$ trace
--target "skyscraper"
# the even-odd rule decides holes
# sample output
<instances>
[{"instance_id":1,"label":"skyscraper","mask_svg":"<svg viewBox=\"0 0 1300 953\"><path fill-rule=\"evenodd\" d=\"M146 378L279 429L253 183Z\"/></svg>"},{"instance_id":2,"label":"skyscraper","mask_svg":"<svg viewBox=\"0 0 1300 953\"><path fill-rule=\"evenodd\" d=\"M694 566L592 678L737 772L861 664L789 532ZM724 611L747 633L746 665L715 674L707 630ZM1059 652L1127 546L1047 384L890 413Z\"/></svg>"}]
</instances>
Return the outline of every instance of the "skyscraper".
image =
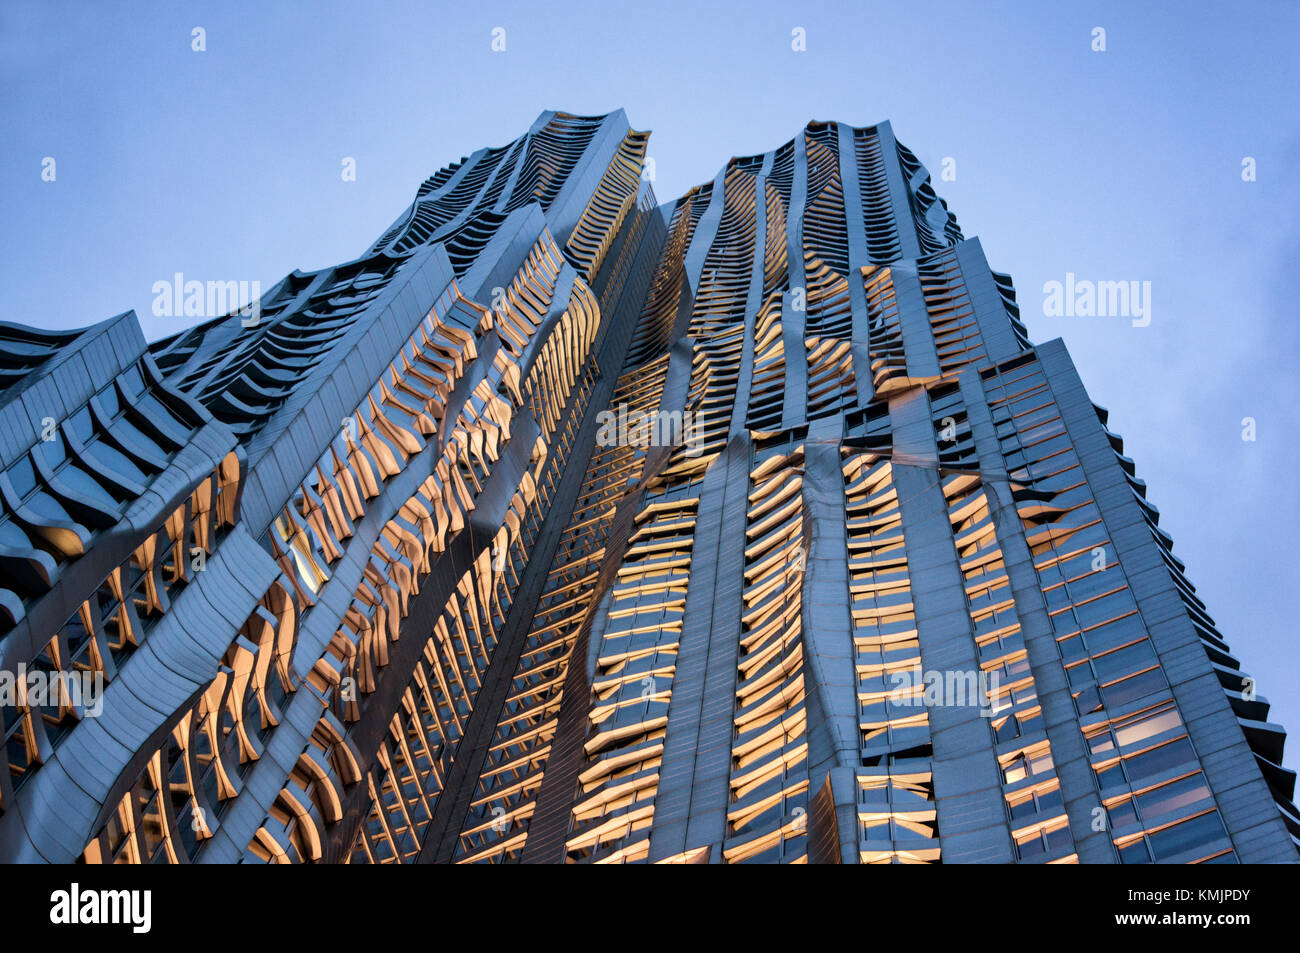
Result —
<instances>
[{"instance_id":1,"label":"skyscraper","mask_svg":"<svg viewBox=\"0 0 1300 953\"><path fill-rule=\"evenodd\" d=\"M160 283L197 326L148 345L132 313L70 333L0 324L0 711L10 770L0 774L0 860L94 862L1295 862L1300 828L1280 729L1198 599L1104 410L1091 403L1061 341L1031 345L1008 277L993 271L890 127L814 122L774 152L730 160L712 181L661 207L643 174L648 139L618 113L590 118L546 111L523 137L444 168L421 185L413 203L359 259L317 272L291 274L250 306L234 309L229 286Z\"/></svg>"}]
</instances>

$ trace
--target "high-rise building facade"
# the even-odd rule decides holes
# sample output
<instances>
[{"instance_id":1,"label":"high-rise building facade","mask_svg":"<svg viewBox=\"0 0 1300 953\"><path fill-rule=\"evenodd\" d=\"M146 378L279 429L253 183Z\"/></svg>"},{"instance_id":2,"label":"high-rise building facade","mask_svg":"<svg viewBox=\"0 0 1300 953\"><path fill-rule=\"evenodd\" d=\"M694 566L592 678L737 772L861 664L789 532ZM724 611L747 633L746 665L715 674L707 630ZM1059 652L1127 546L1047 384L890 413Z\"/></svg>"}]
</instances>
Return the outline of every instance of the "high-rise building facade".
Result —
<instances>
[{"instance_id":1,"label":"high-rise building facade","mask_svg":"<svg viewBox=\"0 0 1300 953\"><path fill-rule=\"evenodd\" d=\"M9 766L0 776L0 860L40 862L811 862L1295 862L1300 830L1280 729L1197 597L1104 410L1091 403L1061 341L1031 345L1008 277L993 271L886 122L868 129L815 121L774 152L729 161L712 181L661 207L643 174L648 140L619 113L589 118L546 111L523 137L445 168L422 184L411 207L359 259L314 273L293 272L256 302L149 345L132 312L77 332L0 325L0 720ZM177 279L176 297L203 314L214 292Z\"/></svg>"}]
</instances>

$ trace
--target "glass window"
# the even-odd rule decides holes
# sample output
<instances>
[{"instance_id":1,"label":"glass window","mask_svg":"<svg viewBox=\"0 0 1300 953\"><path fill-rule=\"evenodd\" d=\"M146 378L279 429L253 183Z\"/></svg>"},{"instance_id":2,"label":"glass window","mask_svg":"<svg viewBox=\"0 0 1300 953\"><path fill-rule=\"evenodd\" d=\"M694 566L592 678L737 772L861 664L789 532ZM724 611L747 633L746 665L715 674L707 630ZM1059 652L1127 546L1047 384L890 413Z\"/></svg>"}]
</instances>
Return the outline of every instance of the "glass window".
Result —
<instances>
[{"instance_id":1,"label":"glass window","mask_svg":"<svg viewBox=\"0 0 1300 953\"><path fill-rule=\"evenodd\" d=\"M117 378L118 383L129 396L137 396L143 393L145 389L144 380L137 366L132 366Z\"/></svg>"},{"instance_id":2,"label":"glass window","mask_svg":"<svg viewBox=\"0 0 1300 953\"><path fill-rule=\"evenodd\" d=\"M1195 755L1188 739L1184 737L1125 760L1125 772L1130 781L1135 783L1144 778L1152 777L1184 765L1195 763Z\"/></svg>"},{"instance_id":3,"label":"glass window","mask_svg":"<svg viewBox=\"0 0 1300 953\"><path fill-rule=\"evenodd\" d=\"M37 487L36 471L28 457L24 456L16 460L7 473L9 479L19 498L23 498Z\"/></svg>"},{"instance_id":4,"label":"glass window","mask_svg":"<svg viewBox=\"0 0 1300 953\"><path fill-rule=\"evenodd\" d=\"M120 412L121 406L119 402L115 387L109 387L96 396L99 403L100 407L110 419L116 416ZM89 413L86 411L87 421L89 421Z\"/></svg>"},{"instance_id":5,"label":"glass window","mask_svg":"<svg viewBox=\"0 0 1300 953\"><path fill-rule=\"evenodd\" d=\"M1178 713L1171 703L1154 712L1145 714L1136 719L1128 720L1115 727L1115 735L1120 745L1126 748L1140 743L1165 732L1180 727L1182 723Z\"/></svg>"},{"instance_id":6,"label":"glass window","mask_svg":"<svg viewBox=\"0 0 1300 953\"><path fill-rule=\"evenodd\" d=\"M1167 687L1167 683L1160 668L1153 668L1148 671L1105 687L1102 690L1107 707L1113 708L1124 705L1143 697L1161 691Z\"/></svg>"},{"instance_id":7,"label":"glass window","mask_svg":"<svg viewBox=\"0 0 1300 953\"><path fill-rule=\"evenodd\" d=\"M67 420L66 425L77 440L84 444L95 436L94 424L89 406L84 406Z\"/></svg>"},{"instance_id":8,"label":"glass window","mask_svg":"<svg viewBox=\"0 0 1300 953\"><path fill-rule=\"evenodd\" d=\"M1156 662L1156 658L1148 640L1144 640L1135 644L1094 658L1093 664L1098 680L1104 683L1113 681L1125 675L1145 669Z\"/></svg>"},{"instance_id":9,"label":"glass window","mask_svg":"<svg viewBox=\"0 0 1300 953\"><path fill-rule=\"evenodd\" d=\"M1205 783L1203 773L1199 773L1170 783L1140 795L1136 799L1139 810L1144 818L1155 819L1167 814L1199 805L1210 797L1210 791Z\"/></svg>"},{"instance_id":10,"label":"glass window","mask_svg":"<svg viewBox=\"0 0 1300 953\"><path fill-rule=\"evenodd\" d=\"M116 449L102 441L97 441L88 447L84 455L91 462L101 469L121 478L143 485L148 483L148 476L127 457Z\"/></svg>"},{"instance_id":11,"label":"glass window","mask_svg":"<svg viewBox=\"0 0 1300 953\"><path fill-rule=\"evenodd\" d=\"M64 437L56 431L52 440L42 440L38 445L44 457L44 461L51 470L56 470L67 458L67 451L65 445Z\"/></svg>"},{"instance_id":12,"label":"glass window","mask_svg":"<svg viewBox=\"0 0 1300 953\"><path fill-rule=\"evenodd\" d=\"M1131 797L1126 799L1108 808L1107 812L1112 827L1117 828L1136 823L1138 819Z\"/></svg>"},{"instance_id":13,"label":"glass window","mask_svg":"<svg viewBox=\"0 0 1300 953\"><path fill-rule=\"evenodd\" d=\"M1226 832L1217 811L1209 813L1166 829L1149 836L1151 851L1157 861L1164 860L1186 851L1206 845L1221 837L1225 836Z\"/></svg>"},{"instance_id":14,"label":"glass window","mask_svg":"<svg viewBox=\"0 0 1300 953\"><path fill-rule=\"evenodd\" d=\"M119 501L109 494L106 489L89 474L74 464L68 463L58 475L58 481L69 489L79 493L111 511L116 511L119 507Z\"/></svg>"},{"instance_id":15,"label":"glass window","mask_svg":"<svg viewBox=\"0 0 1300 953\"><path fill-rule=\"evenodd\" d=\"M1120 859L1122 864L1146 864L1151 862L1150 853L1144 840L1140 838L1130 844L1119 848Z\"/></svg>"}]
</instances>

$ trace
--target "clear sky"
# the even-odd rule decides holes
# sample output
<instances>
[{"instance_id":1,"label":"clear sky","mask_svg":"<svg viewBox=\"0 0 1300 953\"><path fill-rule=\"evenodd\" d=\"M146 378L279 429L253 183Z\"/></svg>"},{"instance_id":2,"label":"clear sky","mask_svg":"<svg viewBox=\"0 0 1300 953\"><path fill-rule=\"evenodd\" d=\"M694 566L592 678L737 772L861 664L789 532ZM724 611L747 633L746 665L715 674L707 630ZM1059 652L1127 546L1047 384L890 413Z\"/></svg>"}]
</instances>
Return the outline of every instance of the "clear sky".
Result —
<instances>
[{"instance_id":1,"label":"clear sky","mask_svg":"<svg viewBox=\"0 0 1300 953\"><path fill-rule=\"evenodd\" d=\"M727 158L775 149L814 117L864 125L890 118L897 135L928 165L967 236L980 236L992 266L1013 276L1032 339L1064 338L1094 400L1108 408L1190 575L1236 653L1294 735L1285 761L1300 765L1300 671L1297 474L1300 470L1297 297L1300 256L1300 3L767 3L506 3L264 2L0 3L0 319L49 328L79 327L134 308L151 340L181 329L187 319L152 316L153 283L179 272L199 280L260 280L264 291L291 269L315 269L356 257L405 209L423 177L478 148L513 140L546 108L593 115L624 106L634 128L649 129L661 200L712 177ZM1128 317L1045 317L1043 286L1070 273L1084 280L1151 282L1151 324L1136 328ZM954 159L955 181L937 181L944 157ZM343 158L356 159L356 182L342 181ZM1242 181L1243 157L1255 159L1256 181ZM191 50L193 28L204 28L206 51ZM492 51L493 28L505 28L505 51ZM55 181L42 181L43 158L55 158ZM1244 417L1255 418L1256 440L1242 440ZM806 51L791 49L795 27L806 31ZM1094 51L1093 28L1105 28L1105 52Z\"/></svg>"}]
</instances>

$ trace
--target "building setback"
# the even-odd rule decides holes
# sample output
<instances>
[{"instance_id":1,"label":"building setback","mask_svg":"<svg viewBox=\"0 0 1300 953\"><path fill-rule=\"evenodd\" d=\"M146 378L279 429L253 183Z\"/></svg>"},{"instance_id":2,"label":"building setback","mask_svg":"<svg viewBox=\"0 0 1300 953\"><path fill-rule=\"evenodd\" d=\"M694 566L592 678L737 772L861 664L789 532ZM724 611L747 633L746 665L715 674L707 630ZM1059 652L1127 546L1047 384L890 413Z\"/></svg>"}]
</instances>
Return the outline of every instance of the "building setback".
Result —
<instances>
[{"instance_id":1,"label":"building setback","mask_svg":"<svg viewBox=\"0 0 1300 953\"><path fill-rule=\"evenodd\" d=\"M985 862L1296 862L1300 826L1280 728L1197 597L1104 410L1092 404L1061 341L1030 344L1009 277L992 270L890 127L813 122L778 150L729 161L713 180L662 206L643 177L647 140L620 112L597 118L545 111L522 138L444 168L422 184L413 203L359 259L314 273L294 272L247 308L148 345L132 312L77 332L0 325L0 712L9 770L0 773L0 862Z\"/></svg>"}]
</instances>

